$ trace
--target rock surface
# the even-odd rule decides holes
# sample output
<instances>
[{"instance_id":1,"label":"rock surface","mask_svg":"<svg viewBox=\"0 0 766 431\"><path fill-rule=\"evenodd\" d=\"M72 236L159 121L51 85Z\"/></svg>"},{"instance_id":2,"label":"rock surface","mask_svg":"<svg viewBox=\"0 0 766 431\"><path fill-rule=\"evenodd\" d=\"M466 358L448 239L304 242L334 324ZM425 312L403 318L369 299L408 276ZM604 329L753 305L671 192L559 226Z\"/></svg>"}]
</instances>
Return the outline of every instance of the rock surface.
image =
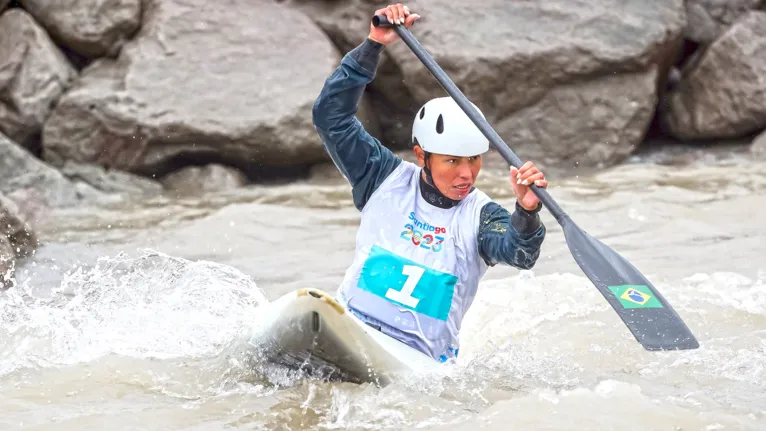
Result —
<instances>
[{"instance_id":1,"label":"rock surface","mask_svg":"<svg viewBox=\"0 0 766 431\"><path fill-rule=\"evenodd\" d=\"M681 83L668 97L668 109L663 115L669 131L679 139L691 139L734 138L756 132L766 127L766 41L766 12L752 11L738 21L715 41L698 60L685 71Z\"/></svg>"},{"instance_id":2,"label":"rock surface","mask_svg":"<svg viewBox=\"0 0 766 431\"><path fill-rule=\"evenodd\" d=\"M37 158L4 135L0 132L0 192L7 193L29 190L30 196L39 196L44 200L43 205L50 207L65 207L80 204L83 199L95 197L97 192L88 186L74 184L70 181L60 172Z\"/></svg>"},{"instance_id":3,"label":"rock surface","mask_svg":"<svg viewBox=\"0 0 766 431\"><path fill-rule=\"evenodd\" d=\"M15 271L15 256L13 255L13 251L9 241L6 237L0 235L0 291L11 287L13 283L13 278Z\"/></svg>"},{"instance_id":4,"label":"rock surface","mask_svg":"<svg viewBox=\"0 0 766 431\"><path fill-rule=\"evenodd\" d=\"M30 256L37 247L37 237L29 225L20 212L18 206L10 199L2 194L0 194L0 236L8 239L13 251L16 256L21 258Z\"/></svg>"},{"instance_id":5,"label":"rock surface","mask_svg":"<svg viewBox=\"0 0 766 431\"><path fill-rule=\"evenodd\" d=\"M709 43L713 41L738 19L750 11L766 6L766 1L762 0L686 0L687 27L685 35L687 39L700 43Z\"/></svg>"},{"instance_id":6,"label":"rock surface","mask_svg":"<svg viewBox=\"0 0 766 431\"><path fill-rule=\"evenodd\" d=\"M36 0L20 0L21 5L40 23L46 28L51 36L64 46L81 55L91 58L114 54L129 37L139 28L141 17L141 0Z\"/></svg>"},{"instance_id":7,"label":"rock surface","mask_svg":"<svg viewBox=\"0 0 766 431\"><path fill-rule=\"evenodd\" d=\"M45 125L43 133L44 158L59 167L66 159L141 173L165 173L175 169L179 158L202 157L211 162L236 164L294 165L327 159L312 123L311 107L324 82L339 61L339 55L329 40L308 16L268 0L228 0L222 3L203 0L147 0L143 25L135 39L124 45L117 60L101 59L84 70L80 80L62 99Z\"/></svg>"},{"instance_id":8,"label":"rock surface","mask_svg":"<svg viewBox=\"0 0 766 431\"><path fill-rule=\"evenodd\" d=\"M10 2L10 0L0 0L0 13L2 13Z\"/></svg>"},{"instance_id":9,"label":"rock surface","mask_svg":"<svg viewBox=\"0 0 766 431\"><path fill-rule=\"evenodd\" d=\"M446 0L415 0L407 4L423 16L411 31L465 94L480 107L498 132L522 158L543 146L551 158L589 164L618 162L638 145L651 119L658 90L680 46L686 21L683 0L596 0L529 2L510 2L503 0L479 0L463 3ZM392 118L385 126L401 124L400 140L408 140L413 114L428 99L446 94L444 90L404 43L398 42L386 49L376 80L371 86L374 92L384 98ZM359 43L367 35L371 16L379 5L368 1L358 0L349 2L291 1L291 5L315 17L322 27L345 52ZM554 121L541 121L540 116L563 116L556 101L557 94L566 94L568 106L577 105L580 109L567 111L567 124L593 124L610 130L594 130L579 126L580 133L563 129ZM591 114L608 111L623 118L594 121ZM509 141L519 135L529 136L522 143ZM599 145L598 150L582 152L589 145ZM657 79L653 86L646 78L651 75ZM640 90L650 94L637 95ZM629 107L617 107L626 102Z\"/></svg>"},{"instance_id":10,"label":"rock surface","mask_svg":"<svg viewBox=\"0 0 766 431\"><path fill-rule=\"evenodd\" d=\"M0 16L0 131L21 144L26 144L29 139L39 133L53 106L76 77L77 73L59 49L51 40L43 28L39 26L31 16L22 9L16 8L7 11Z\"/></svg>"},{"instance_id":11,"label":"rock surface","mask_svg":"<svg viewBox=\"0 0 766 431\"><path fill-rule=\"evenodd\" d=\"M81 181L89 185L98 190L109 193L132 195L154 196L163 193L163 186L159 182L120 171L108 170L98 165L78 163L77 162L67 161L61 169L62 174L72 181Z\"/></svg>"},{"instance_id":12,"label":"rock surface","mask_svg":"<svg viewBox=\"0 0 766 431\"><path fill-rule=\"evenodd\" d=\"M226 166L215 164L211 164L204 166L190 166L170 174L163 178L162 182L167 190L173 193L181 195L190 195L214 191L221 191L233 189L241 187L248 183L247 177L239 170Z\"/></svg>"},{"instance_id":13,"label":"rock surface","mask_svg":"<svg viewBox=\"0 0 766 431\"><path fill-rule=\"evenodd\" d=\"M16 263L16 259L28 257L33 253L37 245L37 237L29 226L20 215L18 208L15 203L0 193L0 289L8 288L12 285L15 272Z\"/></svg>"},{"instance_id":14,"label":"rock surface","mask_svg":"<svg viewBox=\"0 0 766 431\"><path fill-rule=\"evenodd\" d=\"M766 130L759 135L754 140L750 148L751 153L761 158L766 159Z\"/></svg>"}]
</instances>

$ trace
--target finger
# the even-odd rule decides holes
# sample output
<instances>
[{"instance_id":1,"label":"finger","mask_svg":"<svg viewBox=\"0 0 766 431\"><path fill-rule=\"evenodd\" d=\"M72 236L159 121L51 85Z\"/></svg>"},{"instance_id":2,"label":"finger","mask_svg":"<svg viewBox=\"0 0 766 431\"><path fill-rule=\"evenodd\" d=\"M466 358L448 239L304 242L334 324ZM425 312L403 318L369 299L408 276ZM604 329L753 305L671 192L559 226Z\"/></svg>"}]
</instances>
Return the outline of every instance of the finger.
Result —
<instances>
[{"instance_id":1,"label":"finger","mask_svg":"<svg viewBox=\"0 0 766 431\"><path fill-rule=\"evenodd\" d=\"M530 177L531 177L540 173L540 171L534 166L529 169L521 174L520 179L520 180L524 181L525 180L529 180L531 183Z\"/></svg>"},{"instance_id":2,"label":"finger","mask_svg":"<svg viewBox=\"0 0 766 431\"><path fill-rule=\"evenodd\" d=\"M407 14L403 5L399 4L400 14L401 20L401 24L405 24L407 16Z\"/></svg>"},{"instance_id":3,"label":"finger","mask_svg":"<svg viewBox=\"0 0 766 431\"><path fill-rule=\"evenodd\" d=\"M540 188L547 188L548 183L547 180L541 179L542 180L538 180L534 181L534 185Z\"/></svg>"},{"instance_id":4,"label":"finger","mask_svg":"<svg viewBox=\"0 0 766 431\"><path fill-rule=\"evenodd\" d=\"M409 28L410 27L413 25L416 20L420 18L421 17L417 14L412 14L408 16L405 21L405 27Z\"/></svg>"},{"instance_id":5,"label":"finger","mask_svg":"<svg viewBox=\"0 0 766 431\"><path fill-rule=\"evenodd\" d=\"M522 177L521 182L521 184L526 186L527 185L532 184L534 181L543 180L545 179L543 174L540 172L538 172L534 174L526 177Z\"/></svg>"},{"instance_id":6,"label":"finger","mask_svg":"<svg viewBox=\"0 0 766 431\"><path fill-rule=\"evenodd\" d=\"M404 10L405 16L409 16L411 13L411 12L408 6L405 5L403 8Z\"/></svg>"},{"instance_id":7,"label":"finger","mask_svg":"<svg viewBox=\"0 0 766 431\"><path fill-rule=\"evenodd\" d=\"M392 5L388 5L384 10L383 14L386 15L387 18L390 24L395 24L394 18L395 18L394 14L392 10Z\"/></svg>"},{"instance_id":8,"label":"finger","mask_svg":"<svg viewBox=\"0 0 766 431\"><path fill-rule=\"evenodd\" d=\"M395 24L401 24L405 21L403 21L404 17L403 10L401 3L398 3L392 8L394 13L394 20Z\"/></svg>"},{"instance_id":9,"label":"finger","mask_svg":"<svg viewBox=\"0 0 766 431\"><path fill-rule=\"evenodd\" d=\"M529 161L525 163L524 163L520 169L519 167L519 174L518 178L525 173L525 171L532 167L533 165L533 163Z\"/></svg>"}]
</instances>

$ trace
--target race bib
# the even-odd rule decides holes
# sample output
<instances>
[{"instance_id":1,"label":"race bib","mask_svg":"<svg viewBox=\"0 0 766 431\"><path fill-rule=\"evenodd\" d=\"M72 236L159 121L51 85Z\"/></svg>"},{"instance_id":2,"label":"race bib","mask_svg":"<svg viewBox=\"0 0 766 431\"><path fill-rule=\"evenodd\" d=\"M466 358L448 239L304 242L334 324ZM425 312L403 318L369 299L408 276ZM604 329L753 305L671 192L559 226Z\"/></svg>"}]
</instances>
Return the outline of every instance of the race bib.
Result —
<instances>
[{"instance_id":1,"label":"race bib","mask_svg":"<svg viewBox=\"0 0 766 431\"><path fill-rule=\"evenodd\" d=\"M392 253L374 244L361 270L358 287L375 295L398 305L439 320L445 321L448 317L457 280L456 276L440 272Z\"/></svg>"}]
</instances>

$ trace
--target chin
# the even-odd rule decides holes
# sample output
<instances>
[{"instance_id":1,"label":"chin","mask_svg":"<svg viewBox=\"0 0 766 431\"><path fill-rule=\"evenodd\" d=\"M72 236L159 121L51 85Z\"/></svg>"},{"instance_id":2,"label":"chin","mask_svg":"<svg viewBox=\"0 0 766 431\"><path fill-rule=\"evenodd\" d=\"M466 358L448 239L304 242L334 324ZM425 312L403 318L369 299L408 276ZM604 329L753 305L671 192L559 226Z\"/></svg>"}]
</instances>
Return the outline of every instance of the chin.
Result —
<instances>
[{"instance_id":1,"label":"chin","mask_svg":"<svg viewBox=\"0 0 766 431\"><path fill-rule=\"evenodd\" d=\"M469 187L466 191L462 192L452 191L447 195L450 199L457 200L459 201L464 199L469 195L471 188Z\"/></svg>"}]
</instances>

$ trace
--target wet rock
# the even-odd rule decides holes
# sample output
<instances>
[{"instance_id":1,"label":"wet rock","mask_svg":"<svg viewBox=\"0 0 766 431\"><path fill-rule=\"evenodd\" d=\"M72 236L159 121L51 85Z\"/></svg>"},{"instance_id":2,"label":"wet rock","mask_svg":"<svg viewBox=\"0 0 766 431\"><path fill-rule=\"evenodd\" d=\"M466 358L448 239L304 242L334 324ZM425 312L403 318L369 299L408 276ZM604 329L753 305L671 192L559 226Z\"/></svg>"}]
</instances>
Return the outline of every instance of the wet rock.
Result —
<instances>
[{"instance_id":1,"label":"wet rock","mask_svg":"<svg viewBox=\"0 0 766 431\"><path fill-rule=\"evenodd\" d=\"M764 0L686 0L687 25L685 34L686 38L695 42L706 44L713 41L738 19L750 11L763 7L766 3Z\"/></svg>"},{"instance_id":2,"label":"wet rock","mask_svg":"<svg viewBox=\"0 0 766 431\"><path fill-rule=\"evenodd\" d=\"M617 75L569 85L563 85L553 88L538 102L493 125L509 145L523 149L524 158L555 163L557 157L565 156L588 161L592 164L626 158L632 154L642 140L646 126L651 121L657 101L656 85L657 81L656 67L642 73ZM561 143L568 143L565 149L560 148ZM613 97L618 88L620 97Z\"/></svg>"},{"instance_id":3,"label":"wet rock","mask_svg":"<svg viewBox=\"0 0 766 431\"><path fill-rule=\"evenodd\" d=\"M85 57L94 58L116 53L124 42L139 28L141 17L141 0L59 0L55 1L45 0L19 0L23 7L42 25L47 29L50 35L62 45Z\"/></svg>"},{"instance_id":4,"label":"wet rock","mask_svg":"<svg viewBox=\"0 0 766 431\"><path fill-rule=\"evenodd\" d=\"M308 16L268 0L229 0L225 5L204 0L148 0L141 29L133 39L125 44L116 60L102 59L85 69L77 83L60 101L43 129L43 157L58 167L68 160L91 163L145 175L169 172L180 158L209 158L221 163L280 166L315 162L327 158L312 123L311 108L324 82L339 61L339 54L328 39Z\"/></svg>"},{"instance_id":5,"label":"wet rock","mask_svg":"<svg viewBox=\"0 0 766 431\"><path fill-rule=\"evenodd\" d=\"M98 197L98 192L91 187L81 184L74 184L57 170L37 158L4 135L0 132L0 191L7 194L13 192L32 197L38 196L44 200L38 204L29 204L30 206L41 205L45 207L66 207L80 204L84 200Z\"/></svg>"},{"instance_id":6,"label":"wet rock","mask_svg":"<svg viewBox=\"0 0 766 431\"><path fill-rule=\"evenodd\" d=\"M752 144L750 148L751 153L757 156L766 160L766 131L762 131L761 134L756 137Z\"/></svg>"},{"instance_id":7,"label":"wet rock","mask_svg":"<svg viewBox=\"0 0 766 431\"><path fill-rule=\"evenodd\" d=\"M9 289L13 284L13 277L15 273L15 258L12 247L9 241L6 237L0 235L0 290Z\"/></svg>"},{"instance_id":8,"label":"wet rock","mask_svg":"<svg viewBox=\"0 0 766 431\"><path fill-rule=\"evenodd\" d=\"M734 138L756 132L766 126L766 60L766 12L752 11L738 21L708 48L696 63L685 71L681 83L668 97L668 109L662 115L669 132L677 138L689 140L696 139Z\"/></svg>"},{"instance_id":9,"label":"wet rock","mask_svg":"<svg viewBox=\"0 0 766 431\"><path fill-rule=\"evenodd\" d=\"M8 239L16 257L22 258L30 256L37 247L37 238L31 227L23 217L16 203L2 194L0 194L0 237L4 237Z\"/></svg>"},{"instance_id":10,"label":"wet rock","mask_svg":"<svg viewBox=\"0 0 766 431\"><path fill-rule=\"evenodd\" d=\"M89 185L98 190L109 193L150 196L158 195L163 192L163 187L160 182L145 178L121 171L109 170L101 166L92 164L79 163L71 161L67 161L61 169L62 174L72 181L81 181Z\"/></svg>"},{"instance_id":11,"label":"wet rock","mask_svg":"<svg viewBox=\"0 0 766 431\"><path fill-rule=\"evenodd\" d=\"M76 77L77 73L62 53L51 40L43 28L39 26L29 14L22 9L15 8L7 11L0 16L0 131L21 144L25 144L40 131L53 106Z\"/></svg>"},{"instance_id":12,"label":"wet rock","mask_svg":"<svg viewBox=\"0 0 766 431\"><path fill-rule=\"evenodd\" d=\"M167 190L176 194L185 195L196 194L214 191L222 191L229 190L241 187L248 183L247 177L240 171L234 168L217 164L211 164L204 166L190 166L170 174L163 178L162 182Z\"/></svg>"},{"instance_id":13,"label":"wet rock","mask_svg":"<svg viewBox=\"0 0 766 431\"><path fill-rule=\"evenodd\" d=\"M464 93L480 107L500 135L523 157L543 147L552 159L584 164L614 163L621 160L639 144L651 120L657 94L681 44L686 21L683 0L616 0L521 2L479 0L463 3L445 0L415 0L407 4L422 17L411 31ZM399 124L403 139L407 139L414 114L429 98L445 95L445 91L404 43L398 42L386 49L371 91L385 99L391 123ZM315 18L340 48L346 51L361 42L368 33L371 14L381 5L363 0L345 2L293 1L288 4ZM552 119L566 117L567 124L577 125L577 132L564 130ZM528 137L520 143L511 140L519 135ZM609 115L620 115L619 119L605 119ZM599 149L581 151L595 144ZM568 100L556 101L560 94ZM603 118L594 121L594 114ZM576 106L580 109L563 111Z\"/></svg>"},{"instance_id":14,"label":"wet rock","mask_svg":"<svg viewBox=\"0 0 766 431\"><path fill-rule=\"evenodd\" d=\"M21 216L18 208L14 202L0 193L0 289L8 288L12 285L15 272L16 263L16 259L28 257L33 253L37 245L37 238L31 228Z\"/></svg>"}]
</instances>

